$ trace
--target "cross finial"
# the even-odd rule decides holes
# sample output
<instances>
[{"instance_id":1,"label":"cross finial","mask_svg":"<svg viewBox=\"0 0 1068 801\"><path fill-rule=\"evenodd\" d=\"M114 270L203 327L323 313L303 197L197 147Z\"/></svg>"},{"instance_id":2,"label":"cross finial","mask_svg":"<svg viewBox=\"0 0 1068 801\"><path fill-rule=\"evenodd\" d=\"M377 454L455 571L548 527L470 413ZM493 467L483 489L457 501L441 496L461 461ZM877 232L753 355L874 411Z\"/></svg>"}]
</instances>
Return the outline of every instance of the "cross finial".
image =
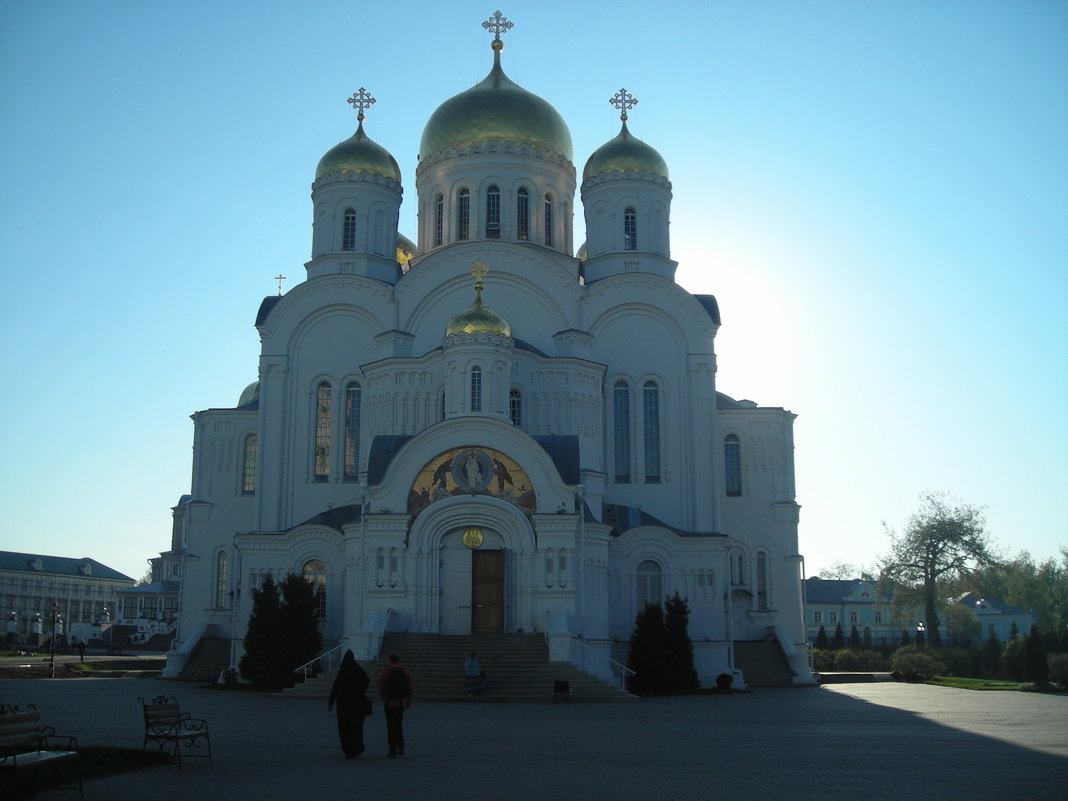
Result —
<instances>
[{"instance_id":1,"label":"cross finial","mask_svg":"<svg viewBox=\"0 0 1068 801\"><path fill-rule=\"evenodd\" d=\"M284 275L280 274L274 277L278 282L278 293L280 297L282 294L282 281L288 277Z\"/></svg>"},{"instance_id":2,"label":"cross finial","mask_svg":"<svg viewBox=\"0 0 1068 801\"><path fill-rule=\"evenodd\" d=\"M358 111L357 119L360 123L365 119L364 110L371 107L377 100L367 92L363 86L346 101Z\"/></svg>"},{"instance_id":3,"label":"cross finial","mask_svg":"<svg viewBox=\"0 0 1068 801\"><path fill-rule=\"evenodd\" d=\"M498 9L490 18L482 23L482 27L495 34L495 42L500 42L500 35L514 27L514 23L505 18Z\"/></svg>"},{"instance_id":4,"label":"cross finial","mask_svg":"<svg viewBox=\"0 0 1068 801\"><path fill-rule=\"evenodd\" d=\"M621 90L609 99L609 103L621 111L621 120L625 122L628 118L627 111L635 106L639 101L625 90L625 88L621 88Z\"/></svg>"},{"instance_id":5,"label":"cross finial","mask_svg":"<svg viewBox=\"0 0 1068 801\"><path fill-rule=\"evenodd\" d=\"M476 279L475 290L480 291L483 289L482 280L490 270L488 266L481 259L474 261L467 272Z\"/></svg>"}]
</instances>

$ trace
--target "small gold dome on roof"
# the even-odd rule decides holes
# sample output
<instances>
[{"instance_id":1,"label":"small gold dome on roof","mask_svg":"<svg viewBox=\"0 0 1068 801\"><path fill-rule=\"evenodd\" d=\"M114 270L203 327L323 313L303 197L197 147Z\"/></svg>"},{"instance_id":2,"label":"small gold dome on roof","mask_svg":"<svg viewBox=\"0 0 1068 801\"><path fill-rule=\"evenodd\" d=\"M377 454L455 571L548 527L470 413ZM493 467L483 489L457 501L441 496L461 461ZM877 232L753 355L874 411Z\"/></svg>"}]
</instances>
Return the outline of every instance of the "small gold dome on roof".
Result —
<instances>
[{"instance_id":1,"label":"small gold dome on roof","mask_svg":"<svg viewBox=\"0 0 1068 801\"><path fill-rule=\"evenodd\" d=\"M364 111L377 101L362 87L347 100L357 111L358 128L354 135L328 151L321 159L317 167L315 176L316 180L330 174L348 172L386 177L400 183L401 173L397 162L387 150L369 138L363 130Z\"/></svg>"},{"instance_id":2,"label":"small gold dome on roof","mask_svg":"<svg viewBox=\"0 0 1068 801\"><path fill-rule=\"evenodd\" d=\"M260 398L260 383L258 380L249 384L242 392L238 400L237 408Z\"/></svg>"},{"instance_id":3,"label":"small gold dome on roof","mask_svg":"<svg viewBox=\"0 0 1068 801\"><path fill-rule=\"evenodd\" d=\"M631 134L624 120L620 133L614 138L600 147L589 157L583 170L583 180L600 175L616 172L650 173L669 179L668 167L661 155L653 148Z\"/></svg>"},{"instance_id":4,"label":"small gold dome on roof","mask_svg":"<svg viewBox=\"0 0 1068 801\"><path fill-rule=\"evenodd\" d=\"M482 301L482 295L483 285L481 279L488 271L488 267L480 260L476 260L469 271L476 277L475 289L476 293L475 301L472 306L453 317L446 327L445 336L464 333L488 333L511 337L511 327L509 322L499 314L485 306Z\"/></svg>"}]
</instances>

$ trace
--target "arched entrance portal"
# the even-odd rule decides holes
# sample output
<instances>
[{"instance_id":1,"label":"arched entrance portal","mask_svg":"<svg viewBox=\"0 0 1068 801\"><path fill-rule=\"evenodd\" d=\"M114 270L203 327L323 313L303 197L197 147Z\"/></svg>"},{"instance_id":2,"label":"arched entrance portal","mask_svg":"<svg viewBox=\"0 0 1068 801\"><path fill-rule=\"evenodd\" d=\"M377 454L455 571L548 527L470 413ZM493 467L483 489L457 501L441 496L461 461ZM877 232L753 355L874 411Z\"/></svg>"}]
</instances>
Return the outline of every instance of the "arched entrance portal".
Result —
<instances>
[{"instance_id":1,"label":"arched entrance portal","mask_svg":"<svg viewBox=\"0 0 1068 801\"><path fill-rule=\"evenodd\" d=\"M449 531L442 539L441 579L441 634L492 634L505 632L506 604L506 553L502 539L497 532L477 526L470 526Z\"/></svg>"}]
</instances>

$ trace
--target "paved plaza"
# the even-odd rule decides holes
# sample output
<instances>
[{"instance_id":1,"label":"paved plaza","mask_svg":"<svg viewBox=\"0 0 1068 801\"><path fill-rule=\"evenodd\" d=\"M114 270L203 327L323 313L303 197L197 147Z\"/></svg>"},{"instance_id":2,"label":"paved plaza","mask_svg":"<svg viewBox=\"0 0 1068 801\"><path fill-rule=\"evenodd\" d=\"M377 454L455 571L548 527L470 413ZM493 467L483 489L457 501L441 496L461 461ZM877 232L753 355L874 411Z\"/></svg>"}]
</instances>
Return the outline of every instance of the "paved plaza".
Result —
<instances>
[{"instance_id":1,"label":"paved plaza","mask_svg":"<svg viewBox=\"0 0 1068 801\"><path fill-rule=\"evenodd\" d=\"M981 799L1065 799L1068 795L1068 697L1007 692L976 692L891 683L861 684L770 690L725 696L695 696L608 703L440 703L416 701L406 717L407 757L387 760L384 721L380 707L366 723L367 754L356 760L343 759L325 699L293 698L214 690L198 685L153 679L89 679L0 681L0 702L38 705L44 722L84 744L141 747L142 727L137 697L173 693L192 715L209 719L215 760L155 766L86 783L86 798L101 801L185 801L302 799L438 799L458 801L552 799L595 801L767 800L772 799L974 801ZM51 790L37 793L43 801L77 798L77 792Z\"/></svg>"}]
</instances>

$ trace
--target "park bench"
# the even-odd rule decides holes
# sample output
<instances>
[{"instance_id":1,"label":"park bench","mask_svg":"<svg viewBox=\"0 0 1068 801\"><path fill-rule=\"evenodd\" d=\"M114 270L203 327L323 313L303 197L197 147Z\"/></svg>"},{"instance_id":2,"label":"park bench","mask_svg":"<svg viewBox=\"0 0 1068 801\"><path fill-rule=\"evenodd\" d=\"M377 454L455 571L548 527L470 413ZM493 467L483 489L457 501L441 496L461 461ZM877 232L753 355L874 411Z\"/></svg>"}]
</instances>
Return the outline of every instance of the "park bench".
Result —
<instances>
[{"instance_id":1,"label":"park bench","mask_svg":"<svg viewBox=\"0 0 1068 801\"><path fill-rule=\"evenodd\" d=\"M181 770L183 756L212 759L210 736L207 721L203 719L191 718L188 713L182 712L175 696L157 696L150 703L141 697L137 698L143 709L145 735L142 751L146 751L151 743L159 753L166 754L177 761Z\"/></svg>"},{"instance_id":2,"label":"park bench","mask_svg":"<svg viewBox=\"0 0 1068 801\"><path fill-rule=\"evenodd\" d=\"M40 715L34 704L27 705L27 711L20 712L17 707L0 703L0 774L11 777L14 788L14 797L18 799L22 783L28 783L31 796L38 773L44 770L53 776L64 777L69 770L77 779L77 785L55 785L67 789L77 789L84 798L77 742L74 737L55 734L54 728L40 726Z\"/></svg>"}]
</instances>

